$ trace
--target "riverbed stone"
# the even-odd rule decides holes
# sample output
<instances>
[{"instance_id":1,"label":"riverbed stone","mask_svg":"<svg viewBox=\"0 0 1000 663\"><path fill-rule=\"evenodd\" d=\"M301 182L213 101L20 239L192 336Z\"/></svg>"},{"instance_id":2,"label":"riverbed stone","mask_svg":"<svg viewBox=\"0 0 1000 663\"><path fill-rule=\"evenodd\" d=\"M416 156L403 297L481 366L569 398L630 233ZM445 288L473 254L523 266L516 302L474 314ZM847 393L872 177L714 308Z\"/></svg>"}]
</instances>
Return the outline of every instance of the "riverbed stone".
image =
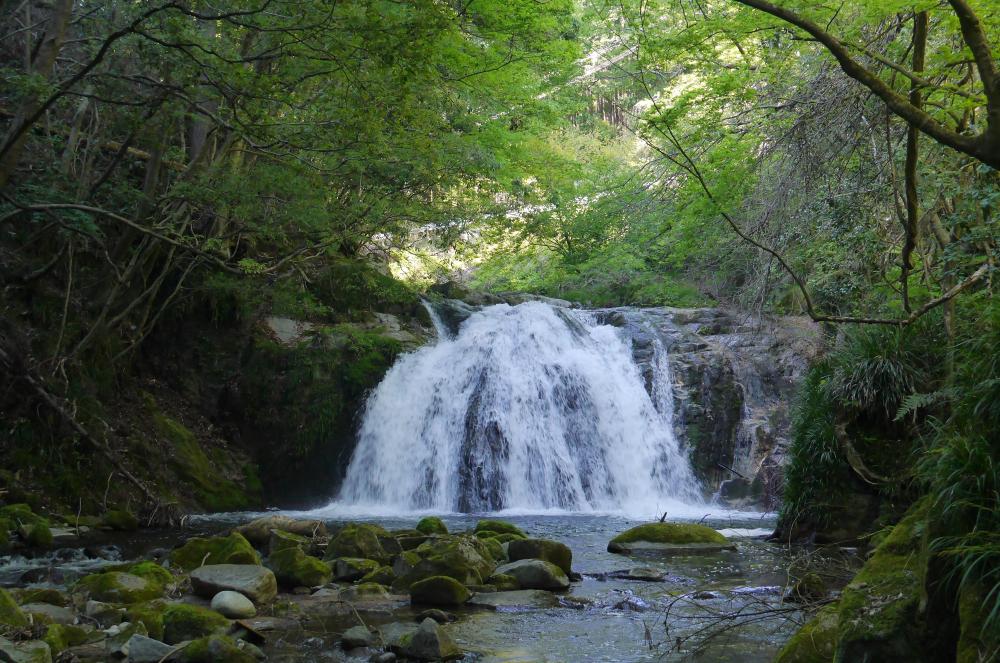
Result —
<instances>
[{"instance_id":1,"label":"riverbed stone","mask_svg":"<svg viewBox=\"0 0 1000 663\"><path fill-rule=\"evenodd\" d=\"M459 606L469 599L471 595L469 590L455 579L445 576L435 576L415 582L410 589L411 602L415 604L446 606Z\"/></svg>"},{"instance_id":2,"label":"riverbed stone","mask_svg":"<svg viewBox=\"0 0 1000 663\"><path fill-rule=\"evenodd\" d=\"M277 552L290 548L298 548L309 553L312 544L312 540L303 536L275 529L271 531L268 543L268 552L270 556Z\"/></svg>"},{"instance_id":3,"label":"riverbed stone","mask_svg":"<svg viewBox=\"0 0 1000 663\"><path fill-rule=\"evenodd\" d=\"M340 591L339 596L341 599L350 601L357 600L371 601L389 598L390 593L388 588L377 583L362 583L352 586L346 587Z\"/></svg>"},{"instance_id":4,"label":"riverbed stone","mask_svg":"<svg viewBox=\"0 0 1000 663\"><path fill-rule=\"evenodd\" d=\"M203 565L260 565L260 557L247 539L236 531L228 536L222 537L195 537L190 539L183 545L170 553L170 560L171 564L185 571L189 571Z\"/></svg>"},{"instance_id":5,"label":"riverbed stone","mask_svg":"<svg viewBox=\"0 0 1000 663\"><path fill-rule=\"evenodd\" d=\"M85 603L84 614L90 619L96 622L103 628L107 628L122 621L126 613L125 609L99 601L90 599Z\"/></svg>"},{"instance_id":6,"label":"riverbed stone","mask_svg":"<svg viewBox=\"0 0 1000 663\"><path fill-rule=\"evenodd\" d=\"M380 539L391 539L390 533L380 526L369 524L352 524L345 526L332 537L328 545L325 560L331 560L342 557L351 558L363 558L377 561L381 564L388 563L391 558L384 549Z\"/></svg>"},{"instance_id":7,"label":"riverbed stone","mask_svg":"<svg viewBox=\"0 0 1000 663\"><path fill-rule=\"evenodd\" d=\"M241 648L233 638L220 634L214 634L196 639L186 645L181 652L178 660L184 663L254 663L258 660L251 649L245 646Z\"/></svg>"},{"instance_id":8,"label":"riverbed stone","mask_svg":"<svg viewBox=\"0 0 1000 663\"><path fill-rule=\"evenodd\" d=\"M39 603L46 603L52 605L64 607L69 604L69 599L63 591L53 588L22 588L11 590L11 593L20 604Z\"/></svg>"},{"instance_id":9,"label":"riverbed stone","mask_svg":"<svg viewBox=\"0 0 1000 663\"><path fill-rule=\"evenodd\" d=\"M272 553L268 559L268 565L273 571L279 583L287 587L314 587L328 583L333 574L330 566L319 559L308 555L299 547L288 547Z\"/></svg>"},{"instance_id":10,"label":"riverbed stone","mask_svg":"<svg viewBox=\"0 0 1000 663\"><path fill-rule=\"evenodd\" d=\"M501 573L494 573L486 579L486 582L494 587L496 591L513 591L521 588L516 578L513 576Z\"/></svg>"},{"instance_id":11,"label":"riverbed stone","mask_svg":"<svg viewBox=\"0 0 1000 663\"><path fill-rule=\"evenodd\" d=\"M412 635L403 636L394 649L398 653L411 658L428 661L449 660L455 660L463 657L464 653L442 627L432 619L428 618L423 621Z\"/></svg>"},{"instance_id":12,"label":"riverbed stone","mask_svg":"<svg viewBox=\"0 0 1000 663\"><path fill-rule=\"evenodd\" d=\"M512 562L524 559L540 559L556 565L567 574L571 572L572 552L569 547L562 543L555 541L543 539L529 539L510 540L507 550L507 557Z\"/></svg>"},{"instance_id":13,"label":"riverbed stone","mask_svg":"<svg viewBox=\"0 0 1000 663\"><path fill-rule=\"evenodd\" d=\"M393 574L397 577L403 576L412 571L414 567L422 561L422 557L412 550L408 550L396 556L393 560L392 565Z\"/></svg>"},{"instance_id":14,"label":"riverbed stone","mask_svg":"<svg viewBox=\"0 0 1000 663\"><path fill-rule=\"evenodd\" d=\"M514 577L522 589L562 590L569 588L570 584L568 578L561 568L547 561L536 559L523 559L500 566L496 569L496 573Z\"/></svg>"},{"instance_id":15,"label":"riverbed stone","mask_svg":"<svg viewBox=\"0 0 1000 663\"><path fill-rule=\"evenodd\" d=\"M422 534L438 534L447 535L449 532L447 527L441 518L432 516L428 516L421 519L417 524L415 529Z\"/></svg>"},{"instance_id":16,"label":"riverbed stone","mask_svg":"<svg viewBox=\"0 0 1000 663\"><path fill-rule=\"evenodd\" d=\"M24 641L16 643L0 636L0 661L12 663L52 663L51 651L48 644L39 640Z\"/></svg>"},{"instance_id":17,"label":"riverbed stone","mask_svg":"<svg viewBox=\"0 0 1000 663\"><path fill-rule=\"evenodd\" d=\"M350 582L358 580L362 578L366 575L380 568L379 562L367 558L351 557L343 557L332 560L330 564L332 571L333 579L339 582Z\"/></svg>"},{"instance_id":18,"label":"riverbed stone","mask_svg":"<svg viewBox=\"0 0 1000 663\"><path fill-rule=\"evenodd\" d=\"M203 566L193 570L190 576L194 593L205 598L212 598L219 592L225 590L237 591L258 605L265 603L274 598L277 592L277 582L273 572L263 567L251 564L217 564Z\"/></svg>"},{"instance_id":19,"label":"riverbed stone","mask_svg":"<svg viewBox=\"0 0 1000 663\"><path fill-rule=\"evenodd\" d=\"M484 532L491 532L497 534L512 534L525 539L526 535L520 528L513 524L502 520L489 520L485 519L477 522L474 531L477 535Z\"/></svg>"},{"instance_id":20,"label":"riverbed stone","mask_svg":"<svg viewBox=\"0 0 1000 663\"><path fill-rule=\"evenodd\" d=\"M81 627L69 624L58 624L54 623L47 626L43 641L48 644L53 655L57 655L68 648L82 644L87 641L90 634L88 631Z\"/></svg>"},{"instance_id":21,"label":"riverbed stone","mask_svg":"<svg viewBox=\"0 0 1000 663\"><path fill-rule=\"evenodd\" d=\"M531 589L527 590L503 591L484 594L478 594L469 599L466 605L494 610L527 609L543 609L558 606L558 600L557 596L548 591Z\"/></svg>"},{"instance_id":22,"label":"riverbed stone","mask_svg":"<svg viewBox=\"0 0 1000 663\"><path fill-rule=\"evenodd\" d=\"M174 648L169 645L152 638L138 634L133 634L127 642L127 663L160 663Z\"/></svg>"},{"instance_id":23,"label":"riverbed stone","mask_svg":"<svg viewBox=\"0 0 1000 663\"><path fill-rule=\"evenodd\" d=\"M376 645L378 641L378 634L372 633L366 626L358 625L346 630L341 637L341 641L345 649L352 649L360 647L372 647Z\"/></svg>"},{"instance_id":24,"label":"riverbed stone","mask_svg":"<svg viewBox=\"0 0 1000 663\"><path fill-rule=\"evenodd\" d=\"M217 593L212 599L210 605L211 609L228 618L233 619L242 619L252 617L256 615L256 609L252 601L242 594L238 592L230 590L226 590Z\"/></svg>"},{"instance_id":25,"label":"riverbed stone","mask_svg":"<svg viewBox=\"0 0 1000 663\"><path fill-rule=\"evenodd\" d=\"M441 624L452 622L456 620L456 616L437 608L431 608L424 610L417 615L417 621L421 622L426 619L430 618Z\"/></svg>"},{"instance_id":26,"label":"riverbed stone","mask_svg":"<svg viewBox=\"0 0 1000 663\"><path fill-rule=\"evenodd\" d=\"M164 631L163 636L164 642L172 645L188 640L192 640L217 633L224 632L229 626L229 620L215 611L198 606L178 603L169 605L164 609L163 616Z\"/></svg>"},{"instance_id":27,"label":"riverbed stone","mask_svg":"<svg viewBox=\"0 0 1000 663\"><path fill-rule=\"evenodd\" d=\"M102 573L91 574L79 580L73 590L83 594L89 598L100 602L129 604L153 599L161 596L164 591L164 585L154 580L130 573L115 571L107 571Z\"/></svg>"},{"instance_id":28,"label":"riverbed stone","mask_svg":"<svg viewBox=\"0 0 1000 663\"><path fill-rule=\"evenodd\" d=\"M731 543L719 532L709 527L691 523L651 523L632 528L620 534L610 541L607 548L608 552L624 554L640 553L661 554L685 554L715 552L723 550L735 550L735 546Z\"/></svg>"},{"instance_id":29,"label":"riverbed stone","mask_svg":"<svg viewBox=\"0 0 1000 663\"><path fill-rule=\"evenodd\" d=\"M388 586L392 584L396 579L396 575L393 571L392 567L388 566L381 566L376 569L368 573L359 580L363 583L368 582L372 582Z\"/></svg>"},{"instance_id":30,"label":"riverbed stone","mask_svg":"<svg viewBox=\"0 0 1000 663\"><path fill-rule=\"evenodd\" d=\"M0 586L0 625L10 626L17 628L26 627L29 623L28 618L19 607L10 593L5 589Z\"/></svg>"},{"instance_id":31,"label":"riverbed stone","mask_svg":"<svg viewBox=\"0 0 1000 663\"><path fill-rule=\"evenodd\" d=\"M76 620L76 615L74 611L68 608L53 605L45 603L29 603L21 606L22 613L32 616L34 623L69 624L73 624Z\"/></svg>"},{"instance_id":32,"label":"riverbed stone","mask_svg":"<svg viewBox=\"0 0 1000 663\"><path fill-rule=\"evenodd\" d=\"M326 537L327 529L323 521L306 519L295 519L281 515L272 515L253 520L249 523L236 527L233 531L240 534L253 544L261 546L269 542L272 530L278 530L311 539L317 537Z\"/></svg>"}]
</instances>

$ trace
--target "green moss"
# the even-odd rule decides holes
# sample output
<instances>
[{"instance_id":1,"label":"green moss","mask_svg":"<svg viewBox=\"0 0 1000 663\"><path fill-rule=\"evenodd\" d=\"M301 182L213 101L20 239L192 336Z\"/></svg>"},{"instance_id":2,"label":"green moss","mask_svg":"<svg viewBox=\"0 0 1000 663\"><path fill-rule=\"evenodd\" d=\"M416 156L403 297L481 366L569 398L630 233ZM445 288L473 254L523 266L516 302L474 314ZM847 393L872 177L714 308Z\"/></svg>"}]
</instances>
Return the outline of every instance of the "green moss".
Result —
<instances>
[{"instance_id":1,"label":"green moss","mask_svg":"<svg viewBox=\"0 0 1000 663\"><path fill-rule=\"evenodd\" d=\"M233 481L221 476L200 445L195 434L182 424L168 417L153 406L151 412L157 431L172 444L173 450L171 461L178 474L188 481L199 503L207 509L213 511L229 511L241 509L251 505L253 500L246 491Z\"/></svg>"},{"instance_id":2,"label":"green moss","mask_svg":"<svg viewBox=\"0 0 1000 663\"><path fill-rule=\"evenodd\" d=\"M197 606L184 604L169 604L163 611L163 640L168 644L176 644L185 640L193 640L214 634L228 627L229 621L221 615L211 610Z\"/></svg>"},{"instance_id":3,"label":"green moss","mask_svg":"<svg viewBox=\"0 0 1000 663\"><path fill-rule=\"evenodd\" d=\"M332 570L334 578L339 581L353 581L361 579L366 575L375 571L380 567L379 563L374 560L363 558L344 557L333 560L329 563Z\"/></svg>"},{"instance_id":4,"label":"green moss","mask_svg":"<svg viewBox=\"0 0 1000 663\"><path fill-rule=\"evenodd\" d=\"M52 654L59 654L67 648L83 644L88 641L89 633L81 628L76 626L59 624L50 624L47 627L43 640L50 647Z\"/></svg>"},{"instance_id":5,"label":"green moss","mask_svg":"<svg viewBox=\"0 0 1000 663\"><path fill-rule=\"evenodd\" d=\"M388 586L395 582L396 576L392 568L388 566L380 566L380 567L370 572L360 579L360 583L375 583Z\"/></svg>"},{"instance_id":6,"label":"green moss","mask_svg":"<svg viewBox=\"0 0 1000 663\"><path fill-rule=\"evenodd\" d=\"M21 531L26 543L31 547L42 548L46 548L51 546L53 542L53 535L47 523L39 521L33 524L22 526Z\"/></svg>"},{"instance_id":7,"label":"green moss","mask_svg":"<svg viewBox=\"0 0 1000 663\"><path fill-rule=\"evenodd\" d=\"M86 576L79 580L74 587L74 591L83 593L93 600L111 603L123 603L127 604L151 600L159 597L163 594L164 586L160 582L123 572L117 571L107 571Z\"/></svg>"},{"instance_id":8,"label":"green moss","mask_svg":"<svg viewBox=\"0 0 1000 663\"><path fill-rule=\"evenodd\" d=\"M551 563L557 566L565 573L571 573L572 552L567 545L555 541L540 539L527 539L509 542L508 547L508 556L511 562L523 559L540 559Z\"/></svg>"},{"instance_id":9,"label":"green moss","mask_svg":"<svg viewBox=\"0 0 1000 663\"><path fill-rule=\"evenodd\" d=\"M164 630L164 611L167 605L163 600L155 600L150 602L135 604L129 607L127 613L128 621L134 623L143 625L146 629L149 637L162 641Z\"/></svg>"},{"instance_id":10,"label":"green moss","mask_svg":"<svg viewBox=\"0 0 1000 663\"><path fill-rule=\"evenodd\" d=\"M455 606L464 604L471 596L467 588L453 578L445 576L433 576L413 583L410 588L411 602L415 604L420 604L444 606Z\"/></svg>"},{"instance_id":11,"label":"green moss","mask_svg":"<svg viewBox=\"0 0 1000 663\"><path fill-rule=\"evenodd\" d=\"M269 539L269 553L273 555L275 553L290 548L297 548L302 550L306 550L310 547L311 543L310 539L299 535L279 530L272 530Z\"/></svg>"},{"instance_id":12,"label":"green moss","mask_svg":"<svg viewBox=\"0 0 1000 663\"><path fill-rule=\"evenodd\" d=\"M380 584L368 582L370 583L360 583L342 590L340 596L347 600L352 600L368 598L386 598L389 594L389 589Z\"/></svg>"},{"instance_id":13,"label":"green moss","mask_svg":"<svg viewBox=\"0 0 1000 663\"><path fill-rule=\"evenodd\" d=\"M6 553L11 548L11 533L15 528L13 522L9 519L5 517L0 517L0 554Z\"/></svg>"},{"instance_id":14,"label":"green moss","mask_svg":"<svg viewBox=\"0 0 1000 663\"><path fill-rule=\"evenodd\" d=\"M504 551L503 546L496 538L488 538L482 539L482 542L492 559L498 561L507 559L507 556Z\"/></svg>"},{"instance_id":15,"label":"green moss","mask_svg":"<svg viewBox=\"0 0 1000 663\"><path fill-rule=\"evenodd\" d=\"M19 628L29 625L29 620L20 609L14 599L8 591L0 587L0 625L9 626Z\"/></svg>"},{"instance_id":16,"label":"green moss","mask_svg":"<svg viewBox=\"0 0 1000 663\"><path fill-rule=\"evenodd\" d=\"M683 544L701 543L724 544L728 543L727 539L717 531L709 527L691 523L652 523L632 528L612 539L612 543L629 543L643 541L654 543Z\"/></svg>"},{"instance_id":17,"label":"green moss","mask_svg":"<svg viewBox=\"0 0 1000 663\"><path fill-rule=\"evenodd\" d=\"M146 561L130 566L128 572L132 574L146 579L164 586L170 585L174 582L174 578L171 573L157 563L150 561Z\"/></svg>"},{"instance_id":18,"label":"green moss","mask_svg":"<svg viewBox=\"0 0 1000 663\"><path fill-rule=\"evenodd\" d=\"M419 532L425 534L448 534L448 530L447 527L441 518L430 516L421 519L417 524L415 529Z\"/></svg>"},{"instance_id":19,"label":"green moss","mask_svg":"<svg viewBox=\"0 0 1000 663\"><path fill-rule=\"evenodd\" d=\"M202 565L217 564L260 564L260 557L249 542L240 533L234 532L227 536L206 538L198 537L190 539L182 546L171 552L170 557L170 563L185 571L189 571Z\"/></svg>"},{"instance_id":20,"label":"green moss","mask_svg":"<svg viewBox=\"0 0 1000 663\"><path fill-rule=\"evenodd\" d=\"M212 635L192 641L180 653L180 660L186 663L256 663L256 657L240 648L233 639L222 635Z\"/></svg>"},{"instance_id":21,"label":"green moss","mask_svg":"<svg viewBox=\"0 0 1000 663\"><path fill-rule=\"evenodd\" d=\"M41 603L62 607L66 607L69 603L68 597L62 592L56 589L48 588L28 588L15 590L14 591L15 596L20 604Z\"/></svg>"},{"instance_id":22,"label":"green moss","mask_svg":"<svg viewBox=\"0 0 1000 663\"><path fill-rule=\"evenodd\" d=\"M349 524L336 533L328 544L326 559L332 559L340 557L363 558L375 560L385 563L389 558L381 544L380 537L391 538L390 533L380 526L368 524Z\"/></svg>"},{"instance_id":23,"label":"green moss","mask_svg":"<svg viewBox=\"0 0 1000 663\"><path fill-rule=\"evenodd\" d=\"M515 540L522 540L528 537L524 536L526 535L514 533L497 533L486 530L488 531L477 532L476 537L486 540L487 539L491 539L500 544L508 543Z\"/></svg>"},{"instance_id":24,"label":"green moss","mask_svg":"<svg viewBox=\"0 0 1000 663\"><path fill-rule=\"evenodd\" d=\"M522 537L526 537L525 533L518 527L508 522L499 520L479 520L474 530L477 534L484 531L493 532L500 534L514 534Z\"/></svg>"},{"instance_id":25,"label":"green moss","mask_svg":"<svg viewBox=\"0 0 1000 663\"><path fill-rule=\"evenodd\" d=\"M838 613L835 605L823 607L815 617L800 628L785 645L775 659L775 663L830 663L833 659L837 641Z\"/></svg>"},{"instance_id":26,"label":"green moss","mask_svg":"<svg viewBox=\"0 0 1000 663\"><path fill-rule=\"evenodd\" d=\"M300 547L288 547L271 553L268 564L279 583L288 587L313 587L325 584L331 579L332 573L331 568L319 559L305 554Z\"/></svg>"},{"instance_id":27,"label":"green moss","mask_svg":"<svg viewBox=\"0 0 1000 663\"><path fill-rule=\"evenodd\" d=\"M494 586L497 591L512 591L520 589L519 581L512 576L505 574L493 574L486 579L487 583Z\"/></svg>"},{"instance_id":28,"label":"green moss","mask_svg":"<svg viewBox=\"0 0 1000 663\"><path fill-rule=\"evenodd\" d=\"M139 527L139 522L135 515L126 510L112 510L105 513L101 519L102 524L114 530L121 531L136 531Z\"/></svg>"},{"instance_id":29,"label":"green moss","mask_svg":"<svg viewBox=\"0 0 1000 663\"><path fill-rule=\"evenodd\" d=\"M969 584L960 591L958 604L960 631L956 654L956 663L979 663L1000 658L1000 633L994 628L989 628L987 623L988 611L987 592L984 586Z\"/></svg>"}]
</instances>

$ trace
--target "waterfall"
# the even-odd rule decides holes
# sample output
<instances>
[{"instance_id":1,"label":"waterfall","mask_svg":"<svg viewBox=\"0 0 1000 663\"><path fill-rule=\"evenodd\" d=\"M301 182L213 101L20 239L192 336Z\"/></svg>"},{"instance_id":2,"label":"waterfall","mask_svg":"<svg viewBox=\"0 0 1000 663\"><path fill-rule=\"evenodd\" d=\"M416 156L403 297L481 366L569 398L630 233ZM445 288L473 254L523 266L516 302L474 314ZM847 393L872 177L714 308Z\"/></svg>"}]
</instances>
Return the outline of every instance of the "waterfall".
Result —
<instances>
[{"instance_id":1,"label":"waterfall","mask_svg":"<svg viewBox=\"0 0 1000 663\"><path fill-rule=\"evenodd\" d=\"M429 510L446 512L539 511L614 511L649 516L667 511L675 513L702 503L699 486L673 434L669 373L657 376L652 399L632 356L630 341L615 327L597 323L592 314L533 301L515 306L500 304L472 313L451 336L431 310L439 341L400 358L369 398L354 451L340 495L330 507L390 512ZM668 371L664 345L656 343L658 372Z\"/></svg>"}]
</instances>

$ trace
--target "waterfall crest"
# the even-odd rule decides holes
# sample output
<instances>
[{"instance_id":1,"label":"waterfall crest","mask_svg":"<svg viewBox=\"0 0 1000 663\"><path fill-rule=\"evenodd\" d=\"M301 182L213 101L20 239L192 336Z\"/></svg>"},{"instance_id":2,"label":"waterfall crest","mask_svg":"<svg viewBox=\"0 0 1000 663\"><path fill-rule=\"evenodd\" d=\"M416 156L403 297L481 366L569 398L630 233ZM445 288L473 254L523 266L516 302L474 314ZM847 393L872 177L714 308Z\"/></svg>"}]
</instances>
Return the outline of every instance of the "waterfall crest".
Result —
<instances>
[{"instance_id":1,"label":"waterfall crest","mask_svg":"<svg viewBox=\"0 0 1000 663\"><path fill-rule=\"evenodd\" d=\"M401 357L368 399L358 439L336 507L390 511L434 510L443 512L540 511L614 511L647 515L702 503L697 481L673 434L669 370L663 345L658 343L657 373L652 399L632 358L630 342L613 326L598 324L590 313L530 302L514 306L502 304L485 308L466 318L454 338L440 331L437 343Z\"/></svg>"}]
</instances>

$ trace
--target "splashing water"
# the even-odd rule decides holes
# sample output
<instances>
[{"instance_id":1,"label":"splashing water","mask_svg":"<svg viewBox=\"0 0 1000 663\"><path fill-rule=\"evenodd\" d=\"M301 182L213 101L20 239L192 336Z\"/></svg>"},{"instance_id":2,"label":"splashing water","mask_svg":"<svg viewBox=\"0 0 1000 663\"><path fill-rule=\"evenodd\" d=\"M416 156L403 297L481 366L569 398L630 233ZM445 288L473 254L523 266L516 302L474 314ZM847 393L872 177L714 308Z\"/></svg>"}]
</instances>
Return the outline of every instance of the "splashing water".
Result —
<instances>
[{"instance_id":1,"label":"splashing water","mask_svg":"<svg viewBox=\"0 0 1000 663\"><path fill-rule=\"evenodd\" d=\"M504 304L488 307L468 317L453 339L439 329L439 342L400 358L369 399L340 498L323 510L386 512L425 511L491 512L597 511L644 514L691 512L703 504L697 482L672 433L670 384L665 350L658 342L657 373L652 390L659 409L645 388L628 343L614 327L597 324L590 314L532 302L512 306Z\"/></svg>"}]
</instances>

